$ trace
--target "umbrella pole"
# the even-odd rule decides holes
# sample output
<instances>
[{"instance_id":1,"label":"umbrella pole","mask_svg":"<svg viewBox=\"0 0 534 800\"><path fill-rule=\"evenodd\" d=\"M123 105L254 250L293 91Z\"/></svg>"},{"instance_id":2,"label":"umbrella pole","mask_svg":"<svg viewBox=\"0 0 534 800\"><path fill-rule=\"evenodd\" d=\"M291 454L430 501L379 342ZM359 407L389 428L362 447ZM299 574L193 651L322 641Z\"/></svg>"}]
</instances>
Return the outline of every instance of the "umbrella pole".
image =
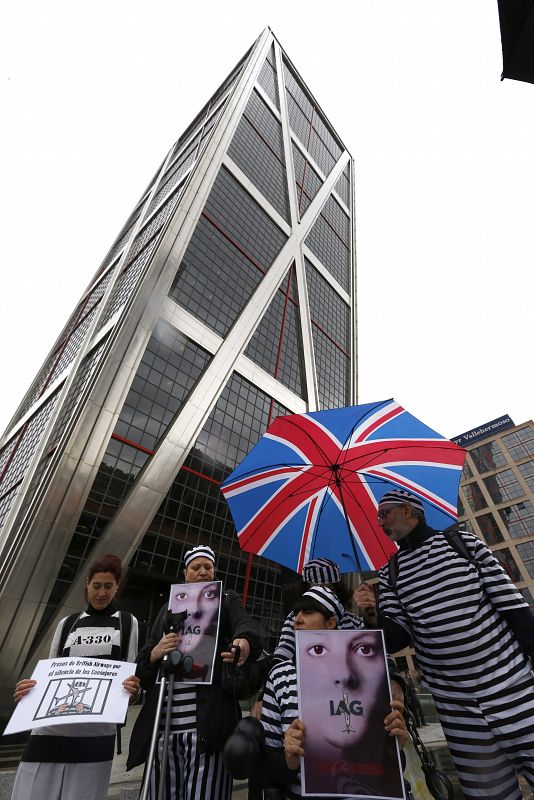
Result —
<instances>
[{"instance_id":1,"label":"umbrella pole","mask_svg":"<svg viewBox=\"0 0 534 800\"><path fill-rule=\"evenodd\" d=\"M244 591L242 601L243 599L243 605L245 605L247 600L248 592L250 577L252 562L253 554L249 553L248 557L248 561L246 570Z\"/></svg>"},{"instance_id":2,"label":"umbrella pole","mask_svg":"<svg viewBox=\"0 0 534 800\"><path fill-rule=\"evenodd\" d=\"M342 488L341 481L338 475L336 475L335 481L338 488L348 532L350 541L352 546L356 565L360 580L360 583L364 583L363 572L353 535L348 518ZM376 616L376 609L372 606L365 609L367 617L370 620Z\"/></svg>"},{"instance_id":3,"label":"umbrella pole","mask_svg":"<svg viewBox=\"0 0 534 800\"><path fill-rule=\"evenodd\" d=\"M350 542L352 546L357 570L362 583L363 581L363 572L361 564L348 518L342 489L341 480L337 474L335 478L336 485L338 488L348 532Z\"/></svg>"}]
</instances>

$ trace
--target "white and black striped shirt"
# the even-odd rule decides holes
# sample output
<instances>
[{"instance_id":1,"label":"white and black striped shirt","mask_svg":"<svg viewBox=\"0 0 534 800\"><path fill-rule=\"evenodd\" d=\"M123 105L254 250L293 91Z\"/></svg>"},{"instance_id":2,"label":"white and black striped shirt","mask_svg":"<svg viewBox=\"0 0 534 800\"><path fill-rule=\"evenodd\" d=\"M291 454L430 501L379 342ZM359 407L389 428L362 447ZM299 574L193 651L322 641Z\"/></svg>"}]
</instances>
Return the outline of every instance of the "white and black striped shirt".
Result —
<instances>
[{"instance_id":1,"label":"white and black striped shirt","mask_svg":"<svg viewBox=\"0 0 534 800\"><path fill-rule=\"evenodd\" d=\"M475 536L464 531L461 535L472 556L480 564L480 575L475 566L452 549L443 535L421 523L411 535L411 547L402 542L398 557L398 574L396 590L390 585L388 566L380 569L380 612L402 626L411 636L425 680L435 695L452 698L468 693L472 696L482 696L513 685L530 672L530 666L505 618L499 612L529 607L488 548Z\"/></svg>"},{"instance_id":2,"label":"white and black striped shirt","mask_svg":"<svg viewBox=\"0 0 534 800\"><path fill-rule=\"evenodd\" d=\"M196 731L197 717L197 705L196 686L177 684L174 687L171 715L170 733L183 733ZM167 705L168 687L165 692L159 726L160 733L165 730L166 712Z\"/></svg>"},{"instance_id":3,"label":"white and black striped shirt","mask_svg":"<svg viewBox=\"0 0 534 800\"><path fill-rule=\"evenodd\" d=\"M261 721L265 731L265 750L284 751L284 734L292 721L298 717L298 701L296 671L293 662L286 661L276 665L271 671L264 690ZM295 776L295 782L286 788L287 798L301 798L300 771Z\"/></svg>"}]
</instances>

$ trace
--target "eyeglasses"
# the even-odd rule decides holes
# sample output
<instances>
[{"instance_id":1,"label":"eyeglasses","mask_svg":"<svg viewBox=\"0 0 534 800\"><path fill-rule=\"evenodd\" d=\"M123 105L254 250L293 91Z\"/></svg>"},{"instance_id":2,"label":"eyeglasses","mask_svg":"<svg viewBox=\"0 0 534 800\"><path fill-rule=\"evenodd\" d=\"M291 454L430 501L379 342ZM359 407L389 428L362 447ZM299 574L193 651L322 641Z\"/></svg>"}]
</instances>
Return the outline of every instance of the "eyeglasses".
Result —
<instances>
[{"instance_id":1,"label":"eyeglasses","mask_svg":"<svg viewBox=\"0 0 534 800\"><path fill-rule=\"evenodd\" d=\"M399 507L398 505L394 505L387 508L379 509L377 515L377 516L379 520L383 519L395 508Z\"/></svg>"}]
</instances>

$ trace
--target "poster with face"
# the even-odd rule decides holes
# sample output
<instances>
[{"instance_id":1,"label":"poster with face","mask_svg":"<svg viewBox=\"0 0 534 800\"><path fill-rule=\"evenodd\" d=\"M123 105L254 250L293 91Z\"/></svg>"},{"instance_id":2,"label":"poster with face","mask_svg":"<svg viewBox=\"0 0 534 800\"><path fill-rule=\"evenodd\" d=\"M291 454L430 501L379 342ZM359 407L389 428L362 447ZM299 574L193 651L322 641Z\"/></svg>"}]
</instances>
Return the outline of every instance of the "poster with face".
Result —
<instances>
[{"instance_id":1,"label":"poster with face","mask_svg":"<svg viewBox=\"0 0 534 800\"><path fill-rule=\"evenodd\" d=\"M303 795L393 799L405 797L398 746L395 737L388 736L384 729L384 719L390 711L389 679L382 632L374 630L300 630L296 632L299 715L305 727L305 757L301 759L301 778Z\"/></svg>"},{"instance_id":2,"label":"poster with face","mask_svg":"<svg viewBox=\"0 0 534 800\"><path fill-rule=\"evenodd\" d=\"M168 611L173 615L172 621L173 629L179 637L178 651L181 655L180 666L177 678L178 683L211 684L217 643L222 589L222 583L217 581L177 584L171 586Z\"/></svg>"}]
</instances>

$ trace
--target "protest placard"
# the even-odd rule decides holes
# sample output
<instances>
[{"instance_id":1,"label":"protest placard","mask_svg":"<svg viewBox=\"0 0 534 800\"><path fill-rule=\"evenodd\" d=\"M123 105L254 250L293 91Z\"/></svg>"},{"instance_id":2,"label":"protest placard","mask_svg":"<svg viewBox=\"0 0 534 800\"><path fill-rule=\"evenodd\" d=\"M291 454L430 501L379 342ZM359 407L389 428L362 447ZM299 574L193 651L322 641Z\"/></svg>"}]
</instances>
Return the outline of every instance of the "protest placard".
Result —
<instances>
[{"instance_id":1,"label":"protest placard","mask_svg":"<svg viewBox=\"0 0 534 800\"><path fill-rule=\"evenodd\" d=\"M218 636L222 585L221 581L210 581L171 585L168 610L174 615L173 630L179 635L180 639L177 649L183 656L176 679L177 683L211 684Z\"/></svg>"},{"instance_id":2,"label":"protest placard","mask_svg":"<svg viewBox=\"0 0 534 800\"><path fill-rule=\"evenodd\" d=\"M389 737L384 728L384 719L391 710L388 672L382 633L376 630L296 630L299 715L305 727L305 757L301 759L302 795L307 796L332 796L394 800L405 797L398 746L395 737Z\"/></svg>"},{"instance_id":3,"label":"protest placard","mask_svg":"<svg viewBox=\"0 0 534 800\"><path fill-rule=\"evenodd\" d=\"M39 661L31 677L37 684L18 703L4 731L4 735L46 726L69 723L96 722L121 723L125 720L130 695L122 685L123 681L135 672L136 665L132 663L90 658L66 657Z\"/></svg>"}]
</instances>

